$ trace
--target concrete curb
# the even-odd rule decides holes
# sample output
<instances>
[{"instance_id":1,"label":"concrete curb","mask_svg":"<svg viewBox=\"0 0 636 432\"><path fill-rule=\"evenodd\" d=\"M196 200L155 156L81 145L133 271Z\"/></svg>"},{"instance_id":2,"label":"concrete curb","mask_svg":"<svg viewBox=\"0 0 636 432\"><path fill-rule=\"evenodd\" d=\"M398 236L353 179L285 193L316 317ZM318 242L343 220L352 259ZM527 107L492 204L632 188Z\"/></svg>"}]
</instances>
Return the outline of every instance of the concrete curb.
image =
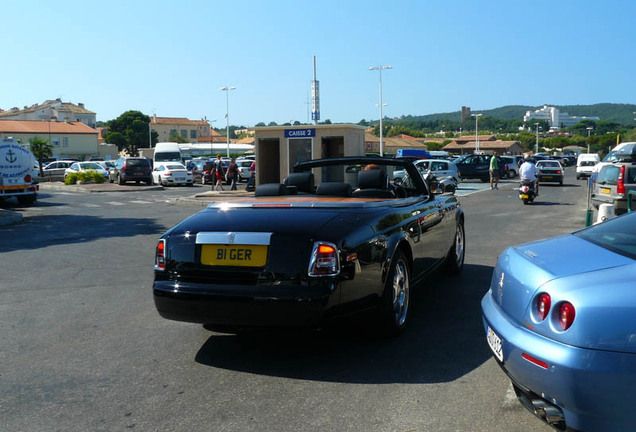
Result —
<instances>
[{"instance_id":1,"label":"concrete curb","mask_svg":"<svg viewBox=\"0 0 636 432\"><path fill-rule=\"evenodd\" d=\"M128 185L121 185L107 182L98 184L66 185L62 182L45 182L39 184L41 191L51 190L52 191L60 191L84 193L116 192L130 192L144 190L163 190L164 186L156 185L149 186L147 185L138 185L134 184Z\"/></svg>"}]
</instances>

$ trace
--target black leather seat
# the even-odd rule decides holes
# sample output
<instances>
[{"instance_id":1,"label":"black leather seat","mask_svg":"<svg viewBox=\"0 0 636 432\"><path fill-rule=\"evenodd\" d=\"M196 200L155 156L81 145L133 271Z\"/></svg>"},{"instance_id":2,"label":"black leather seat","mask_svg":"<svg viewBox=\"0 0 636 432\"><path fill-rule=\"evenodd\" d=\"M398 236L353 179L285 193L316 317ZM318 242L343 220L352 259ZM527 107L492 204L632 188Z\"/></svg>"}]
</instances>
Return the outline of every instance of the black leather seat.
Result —
<instances>
[{"instance_id":1,"label":"black leather seat","mask_svg":"<svg viewBox=\"0 0 636 432\"><path fill-rule=\"evenodd\" d=\"M387 182L385 173L378 169L372 169L370 170L363 170L358 172L358 189L352 192L354 197L367 198L395 198L393 191L386 189Z\"/></svg>"}]
</instances>

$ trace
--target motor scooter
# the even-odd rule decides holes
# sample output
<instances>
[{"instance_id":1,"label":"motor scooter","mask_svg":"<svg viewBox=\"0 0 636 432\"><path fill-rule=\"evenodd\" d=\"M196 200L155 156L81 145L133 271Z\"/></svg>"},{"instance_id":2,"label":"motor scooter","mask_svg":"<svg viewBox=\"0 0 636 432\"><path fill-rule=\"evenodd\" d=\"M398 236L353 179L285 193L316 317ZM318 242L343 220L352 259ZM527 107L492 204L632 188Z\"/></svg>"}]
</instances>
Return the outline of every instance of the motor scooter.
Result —
<instances>
[{"instance_id":1,"label":"motor scooter","mask_svg":"<svg viewBox=\"0 0 636 432\"><path fill-rule=\"evenodd\" d=\"M535 187L535 182L530 180L522 180L519 187L519 199L523 200L524 205L526 205L533 202L536 196Z\"/></svg>"}]
</instances>

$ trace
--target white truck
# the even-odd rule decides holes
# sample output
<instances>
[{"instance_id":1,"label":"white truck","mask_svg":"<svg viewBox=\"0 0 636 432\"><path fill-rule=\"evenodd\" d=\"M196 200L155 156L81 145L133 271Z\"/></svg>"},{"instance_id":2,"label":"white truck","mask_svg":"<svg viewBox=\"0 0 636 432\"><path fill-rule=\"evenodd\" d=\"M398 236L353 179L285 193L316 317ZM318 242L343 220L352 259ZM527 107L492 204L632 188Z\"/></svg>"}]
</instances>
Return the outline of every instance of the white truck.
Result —
<instances>
[{"instance_id":1,"label":"white truck","mask_svg":"<svg viewBox=\"0 0 636 432\"><path fill-rule=\"evenodd\" d=\"M34 156L30 150L21 146L17 140L12 138L0 138L0 200L16 196L19 204L24 205L32 204L37 198L37 193L39 189L37 182L37 162Z\"/></svg>"}]
</instances>

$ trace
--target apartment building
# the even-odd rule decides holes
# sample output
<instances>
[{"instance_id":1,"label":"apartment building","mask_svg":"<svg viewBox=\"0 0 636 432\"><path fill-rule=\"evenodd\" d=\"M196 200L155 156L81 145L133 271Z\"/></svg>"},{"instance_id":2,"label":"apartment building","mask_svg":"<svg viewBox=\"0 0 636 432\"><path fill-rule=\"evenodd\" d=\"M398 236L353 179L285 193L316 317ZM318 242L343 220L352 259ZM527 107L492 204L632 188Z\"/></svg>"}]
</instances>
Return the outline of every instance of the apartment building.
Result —
<instances>
[{"instance_id":1,"label":"apartment building","mask_svg":"<svg viewBox=\"0 0 636 432\"><path fill-rule=\"evenodd\" d=\"M40 104L34 104L30 106L24 106L22 110L16 107L6 110L0 109L0 120L46 121L71 122L71 123L80 122L92 128L96 128L96 113L86 109L84 103L75 104L68 102L62 102L60 98L53 100L48 100Z\"/></svg>"},{"instance_id":2,"label":"apartment building","mask_svg":"<svg viewBox=\"0 0 636 432\"><path fill-rule=\"evenodd\" d=\"M159 117L155 115L150 117L150 127L152 131L157 132L158 136L158 142L169 142L177 135L191 143L197 143L202 138L207 138L211 136L210 131L210 122L205 119L197 120L191 120L186 118L164 117Z\"/></svg>"}]
</instances>

